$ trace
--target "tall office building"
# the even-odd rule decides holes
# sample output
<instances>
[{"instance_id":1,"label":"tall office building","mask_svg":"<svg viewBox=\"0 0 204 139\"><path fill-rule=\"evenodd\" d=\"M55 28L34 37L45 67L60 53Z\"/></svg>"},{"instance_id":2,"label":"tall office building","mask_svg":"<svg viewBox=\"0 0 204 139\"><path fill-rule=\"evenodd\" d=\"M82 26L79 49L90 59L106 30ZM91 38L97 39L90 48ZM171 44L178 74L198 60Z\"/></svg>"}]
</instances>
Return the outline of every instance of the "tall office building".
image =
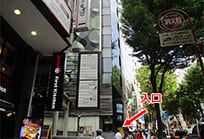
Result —
<instances>
[{"instance_id":1,"label":"tall office building","mask_svg":"<svg viewBox=\"0 0 204 139\"><path fill-rule=\"evenodd\" d=\"M123 107L121 85L121 77L120 42L119 37L113 33L119 29L118 21L111 26L112 19L118 19L118 15L111 17L111 0L34 0L28 1L24 0L18 1L12 1L2 0L0 13L1 21L0 60L1 66L0 83L1 91L0 106L1 130L0 134L1 138L15 138L20 136L20 131L22 123L26 117L33 119L43 119L43 125L52 125L54 135L63 135L78 134L79 127L83 127L87 131L84 135L93 134L94 130L100 128L107 132L111 131L114 124L116 128L122 126L123 120ZM113 7L116 12L118 7ZM113 28L116 24L117 28Z\"/></svg>"}]
</instances>

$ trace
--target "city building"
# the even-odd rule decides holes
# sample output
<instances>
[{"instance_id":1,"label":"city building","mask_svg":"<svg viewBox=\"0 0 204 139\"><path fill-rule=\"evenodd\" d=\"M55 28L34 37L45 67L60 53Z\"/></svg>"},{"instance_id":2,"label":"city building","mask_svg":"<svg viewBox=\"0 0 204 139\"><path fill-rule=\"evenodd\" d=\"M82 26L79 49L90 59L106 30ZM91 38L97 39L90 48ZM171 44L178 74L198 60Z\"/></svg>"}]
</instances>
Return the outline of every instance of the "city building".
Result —
<instances>
[{"instance_id":1,"label":"city building","mask_svg":"<svg viewBox=\"0 0 204 139\"><path fill-rule=\"evenodd\" d=\"M112 35L114 29L111 25L112 19L119 17L111 17L111 0L57 0L53 1L45 0L34 0L28 1L24 0L16 1L11 1L3 0L1 3L0 15L1 19L0 60L1 65L0 84L0 117L1 127L0 138L16 138L20 136L20 129L25 118L43 119L43 125L51 125L53 135L78 135L80 129L84 129L83 135L91 136L96 129L101 128L108 134L114 128L121 127L124 119L124 109L122 92L117 85L122 86L121 75L121 70L120 41L119 36ZM119 70L119 82L114 84L112 78ZM116 67L116 72L113 74L113 67ZM117 30L119 30L118 26L117 22Z\"/></svg>"}]
</instances>

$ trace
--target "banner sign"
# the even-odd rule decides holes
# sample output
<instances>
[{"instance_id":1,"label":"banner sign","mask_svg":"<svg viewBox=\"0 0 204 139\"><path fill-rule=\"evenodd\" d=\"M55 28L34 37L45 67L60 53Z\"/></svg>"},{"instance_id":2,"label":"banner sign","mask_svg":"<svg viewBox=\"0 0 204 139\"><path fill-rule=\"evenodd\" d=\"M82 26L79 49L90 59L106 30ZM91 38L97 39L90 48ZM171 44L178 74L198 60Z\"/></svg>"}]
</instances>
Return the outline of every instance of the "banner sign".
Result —
<instances>
[{"instance_id":1,"label":"banner sign","mask_svg":"<svg viewBox=\"0 0 204 139\"><path fill-rule=\"evenodd\" d=\"M187 44L194 43L194 41L193 37L192 32L191 30L186 30L182 31L178 31L172 32L161 33L159 34L160 40L161 47L162 46L172 46L176 45Z\"/></svg>"},{"instance_id":2,"label":"banner sign","mask_svg":"<svg viewBox=\"0 0 204 139\"><path fill-rule=\"evenodd\" d=\"M61 110L62 104L63 87L64 75L64 68L65 54L54 54L54 62L51 71L51 76L50 80L49 89L48 97L49 101L47 109L50 110Z\"/></svg>"},{"instance_id":3,"label":"banner sign","mask_svg":"<svg viewBox=\"0 0 204 139\"><path fill-rule=\"evenodd\" d=\"M66 3L65 0L42 0L52 13L64 29L67 33L69 35L70 35L71 27L71 23L72 13L69 7Z\"/></svg>"},{"instance_id":4,"label":"banner sign","mask_svg":"<svg viewBox=\"0 0 204 139\"><path fill-rule=\"evenodd\" d=\"M80 53L79 58L80 59L79 70L78 81L79 79L78 88L78 98L77 103L78 108L97 108L98 106L98 99L99 81L99 63L98 65L99 54L97 53L91 52L93 53Z\"/></svg>"},{"instance_id":5,"label":"banner sign","mask_svg":"<svg viewBox=\"0 0 204 139\"><path fill-rule=\"evenodd\" d=\"M78 0L77 11L76 26L76 30L79 31L85 31L89 30L89 7L88 8L89 4L89 0Z\"/></svg>"}]
</instances>

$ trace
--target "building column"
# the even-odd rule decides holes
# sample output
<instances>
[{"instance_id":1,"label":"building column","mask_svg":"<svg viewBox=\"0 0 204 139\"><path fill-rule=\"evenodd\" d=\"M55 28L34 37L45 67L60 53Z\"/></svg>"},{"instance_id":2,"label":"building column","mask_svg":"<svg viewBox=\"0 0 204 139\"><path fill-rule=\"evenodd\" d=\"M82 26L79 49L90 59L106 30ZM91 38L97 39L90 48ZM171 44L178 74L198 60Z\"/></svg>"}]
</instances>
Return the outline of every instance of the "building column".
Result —
<instances>
[{"instance_id":1,"label":"building column","mask_svg":"<svg viewBox=\"0 0 204 139\"><path fill-rule=\"evenodd\" d=\"M63 136L67 136L68 127L68 123L69 109L70 101L67 102L67 107L64 112L64 123L63 132Z\"/></svg>"},{"instance_id":2,"label":"building column","mask_svg":"<svg viewBox=\"0 0 204 139\"><path fill-rule=\"evenodd\" d=\"M57 125L59 117L59 111L54 111L53 114L53 120L52 129L53 133L52 131L53 136L56 136L57 130L57 126L59 125Z\"/></svg>"}]
</instances>

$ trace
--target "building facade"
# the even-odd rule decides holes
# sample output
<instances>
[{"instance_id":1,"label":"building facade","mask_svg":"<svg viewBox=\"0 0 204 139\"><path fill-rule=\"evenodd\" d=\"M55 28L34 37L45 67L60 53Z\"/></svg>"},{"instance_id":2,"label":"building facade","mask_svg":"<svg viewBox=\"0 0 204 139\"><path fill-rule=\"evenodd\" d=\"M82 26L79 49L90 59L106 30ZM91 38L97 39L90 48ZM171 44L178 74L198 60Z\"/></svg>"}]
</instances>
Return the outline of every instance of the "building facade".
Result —
<instances>
[{"instance_id":1,"label":"building facade","mask_svg":"<svg viewBox=\"0 0 204 139\"><path fill-rule=\"evenodd\" d=\"M1 138L16 138L21 136L20 131L23 122L25 118L43 119L43 125L52 125L53 135L76 135L80 134L79 129L84 128L84 136L92 135L96 129L101 128L107 133L118 127L121 127L123 122L123 109L122 92L118 86L122 86L121 77L121 72L120 47L119 36L114 39L112 38L113 30L111 24L112 20L111 13L111 0L74 0L70 1L66 0L53 1L45 0L34 0L28 1L22 0L17 2L4 0L1 2L2 8L0 11L1 19L1 38L0 42L1 70L1 85L0 111L1 117ZM113 74L120 79L118 83L113 83ZM22 11L17 15L13 13L16 7ZM31 36L30 32L35 30L35 36ZM117 70L113 73L114 65ZM115 74L119 71L119 75Z\"/></svg>"}]
</instances>

